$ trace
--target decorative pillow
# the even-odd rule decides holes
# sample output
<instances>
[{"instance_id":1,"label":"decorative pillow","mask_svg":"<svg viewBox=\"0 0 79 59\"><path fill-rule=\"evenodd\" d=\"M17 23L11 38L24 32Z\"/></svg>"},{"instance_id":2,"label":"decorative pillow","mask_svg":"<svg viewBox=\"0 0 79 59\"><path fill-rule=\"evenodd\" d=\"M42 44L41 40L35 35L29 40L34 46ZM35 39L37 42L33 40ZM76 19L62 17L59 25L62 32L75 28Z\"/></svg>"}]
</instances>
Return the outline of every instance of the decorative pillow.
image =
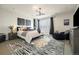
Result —
<instances>
[{"instance_id":1,"label":"decorative pillow","mask_svg":"<svg viewBox=\"0 0 79 59\"><path fill-rule=\"evenodd\" d=\"M27 31L27 29L22 29L22 31Z\"/></svg>"},{"instance_id":2,"label":"decorative pillow","mask_svg":"<svg viewBox=\"0 0 79 59\"><path fill-rule=\"evenodd\" d=\"M20 30L18 31L27 31L27 28L23 27L25 28L22 27L18 29Z\"/></svg>"}]
</instances>

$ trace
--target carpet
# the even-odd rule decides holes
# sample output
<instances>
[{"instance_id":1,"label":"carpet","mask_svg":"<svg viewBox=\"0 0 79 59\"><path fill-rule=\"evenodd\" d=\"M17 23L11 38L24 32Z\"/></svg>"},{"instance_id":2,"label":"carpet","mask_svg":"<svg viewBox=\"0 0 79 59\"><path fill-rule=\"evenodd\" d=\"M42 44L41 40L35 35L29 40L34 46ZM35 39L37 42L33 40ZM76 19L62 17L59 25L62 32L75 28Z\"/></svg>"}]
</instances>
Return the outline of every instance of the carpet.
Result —
<instances>
[{"instance_id":1,"label":"carpet","mask_svg":"<svg viewBox=\"0 0 79 59\"><path fill-rule=\"evenodd\" d=\"M64 54L64 41L62 40L62 41L61 40L56 40L54 38L53 39L51 35L45 35L39 38L39 39L36 39L39 42L39 39L46 39L47 40L47 42L46 41L44 42L44 41L40 43L36 43L36 41L34 42L39 45L31 44L26 42L27 42L21 39L17 39L15 43L12 43L8 45L8 47L10 51L10 54L12 54L12 55L63 55ZM40 44L42 44L42 46L39 46ZM50 39L49 41L48 39ZM43 43L45 43L44 45ZM33 43L35 43L33 42ZM46 42L46 43L45 42ZM39 47L38 47L39 46Z\"/></svg>"}]
</instances>

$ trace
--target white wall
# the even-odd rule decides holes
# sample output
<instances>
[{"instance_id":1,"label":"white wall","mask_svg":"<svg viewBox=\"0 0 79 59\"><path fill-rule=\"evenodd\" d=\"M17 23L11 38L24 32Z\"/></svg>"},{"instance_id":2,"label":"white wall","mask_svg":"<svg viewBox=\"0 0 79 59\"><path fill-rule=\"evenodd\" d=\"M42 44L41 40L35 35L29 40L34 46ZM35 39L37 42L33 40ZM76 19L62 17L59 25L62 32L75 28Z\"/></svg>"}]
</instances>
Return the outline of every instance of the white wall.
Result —
<instances>
[{"instance_id":1,"label":"white wall","mask_svg":"<svg viewBox=\"0 0 79 59\"><path fill-rule=\"evenodd\" d=\"M24 17L24 16L11 11L5 10L7 9L0 8L0 33L6 33L10 32L9 28L7 27L11 25L17 26L17 17L21 17L26 19L28 19ZM33 24L30 26L33 27ZM33 23L33 22L32 21L32 23Z\"/></svg>"},{"instance_id":2,"label":"white wall","mask_svg":"<svg viewBox=\"0 0 79 59\"><path fill-rule=\"evenodd\" d=\"M73 13L61 13L63 14L59 14L54 17L54 32L59 31L57 32L62 32L67 30L73 27ZM64 26L64 19L69 19L69 23L70 21L69 26Z\"/></svg>"},{"instance_id":3,"label":"white wall","mask_svg":"<svg viewBox=\"0 0 79 59\"><path fill-rule=\"evenodd\" d=\"M10 31L8 27L10 25L15 25L16 27L17 23L17 17L21 17L26 18L21 15L14 12L13 12L3 9L0 8L0 34L1 32L4 33L8 33ZM62 13L64 14L59 14L54 17L54 31L57 31L61 32L71 28L72 26L73 28L73 14L71 13ZM70 25L68 26L64 26L64 19L70 19ZM32 23L31 27L33 27L33 20Z\"/></svg>"},{"instance_id":4,"label":"white wall","mask_svg":"<svg viewBox=\"0 0 79 59\"><path fill-rule=\"evenodd\" d=\"M7 10L3 8L0 8L0 34L1 32L4 33L8 33L10 31L8 27L10 25L15 25L16 27L17 23L17 17L21 17L27 19L28 15L26 15L30 13L28 12L24 14L23 12L23 15L19 14L15 12L16 10L16 9L9 11L9 9ZM65 31L66 29L70 29L68 28L72 27L73 23L72 17L73 19L72 13L62 13L64 14L59 14L54 17L54 22L55 26L54 24L55 30L56 31L60 31L58 32ZM70 25L65 27L64 24L64 19L70 19ZM32 23L31 27L33 28L33 20ZM54 12L54 11L53 10L53 12ZM21 11L21 13L22 13L22 12Z\"/></svg>"}]
</instances>

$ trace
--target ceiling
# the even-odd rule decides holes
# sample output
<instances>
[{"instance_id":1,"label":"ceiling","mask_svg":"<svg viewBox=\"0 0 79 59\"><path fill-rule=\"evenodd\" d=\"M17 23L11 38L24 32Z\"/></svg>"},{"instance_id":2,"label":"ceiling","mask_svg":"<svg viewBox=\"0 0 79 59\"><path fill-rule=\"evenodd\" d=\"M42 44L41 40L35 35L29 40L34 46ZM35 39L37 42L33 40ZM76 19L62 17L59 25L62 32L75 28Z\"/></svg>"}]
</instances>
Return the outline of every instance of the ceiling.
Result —
<instances>
[{"instance_id":1,"label":"ceiling","mask_svg":"<svg viewBox=\"0 0 79 59\"><path fill-rule=\"evenodd\" d=\"M14 12L24 15L32 17L35 17L35 12L33 8L35 6L41 8L42 8L43 12L47 15L54 15L60 13L73 12L74 12L75 8L76 8L76 4L3 4L1 5L0 6L0 7Z\"/></svg>"}]
</instances>

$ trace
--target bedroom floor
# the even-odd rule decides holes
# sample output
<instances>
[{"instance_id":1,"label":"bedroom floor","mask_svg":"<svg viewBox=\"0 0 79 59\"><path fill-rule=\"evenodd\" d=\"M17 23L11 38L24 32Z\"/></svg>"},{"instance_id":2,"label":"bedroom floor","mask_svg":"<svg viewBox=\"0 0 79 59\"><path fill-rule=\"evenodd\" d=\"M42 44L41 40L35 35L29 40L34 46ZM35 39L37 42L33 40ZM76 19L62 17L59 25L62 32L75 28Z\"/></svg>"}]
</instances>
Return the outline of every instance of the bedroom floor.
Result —
<instances>
[{"instance_id":1,"label":"bedroom floor","mask_svg":"<svg viewBox=\"0 0 79 59\"><path fill-rule=\"evenodd\" d=\"M16 39L14 40L10 40L3 42L0 43L0 55L3 55L10 54L10 52L8 48L7 49L7 45L10 43L14 43L16 40ZM72 54L71 51L69 41L67 41L69 40L65 41L64 54L67 55L71 55Z\"/></svg>"},{"instance_id":2,"label":"bedroom floor","mask_svg":"<svg viewBox=\"0 0 79 59\"><path fill-rule=\"evenodd\" d=\"M14 42L16 40L9 40L7 41L1 42L0 45L0 55L5 55L10 53L8 48L7 47L8 43Z\"/></svg>"},{"instance_id":3,"label":"bedroom floor","mask_svg":"<svg viewBox=\"0 0 79 59\"><path fill-rule=\"evenodd\" d=\"M71 47L69 41L70 40L65 40L65 42L64 53L66 55L72 55L72 52Z\"/></svg>"}]
</instances>

